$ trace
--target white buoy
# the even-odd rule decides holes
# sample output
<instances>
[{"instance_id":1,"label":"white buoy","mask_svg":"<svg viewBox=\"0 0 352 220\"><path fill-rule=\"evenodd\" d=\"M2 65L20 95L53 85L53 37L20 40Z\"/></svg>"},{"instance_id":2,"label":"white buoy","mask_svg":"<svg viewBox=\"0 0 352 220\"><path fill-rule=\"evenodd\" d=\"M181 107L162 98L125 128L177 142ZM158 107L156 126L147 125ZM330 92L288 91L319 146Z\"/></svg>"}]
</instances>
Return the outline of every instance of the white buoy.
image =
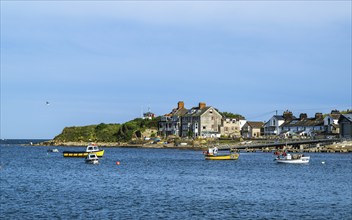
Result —
<instances>
[{"instance_id":1,"label":"white buoy","mask_svg":"<svg viewBox=\"0 0 352 220\"><path fill-rule=\"evenodd\" d=\"M322 161L322 164L325 164L325 161Z\"/></svg>"}]
</instances>

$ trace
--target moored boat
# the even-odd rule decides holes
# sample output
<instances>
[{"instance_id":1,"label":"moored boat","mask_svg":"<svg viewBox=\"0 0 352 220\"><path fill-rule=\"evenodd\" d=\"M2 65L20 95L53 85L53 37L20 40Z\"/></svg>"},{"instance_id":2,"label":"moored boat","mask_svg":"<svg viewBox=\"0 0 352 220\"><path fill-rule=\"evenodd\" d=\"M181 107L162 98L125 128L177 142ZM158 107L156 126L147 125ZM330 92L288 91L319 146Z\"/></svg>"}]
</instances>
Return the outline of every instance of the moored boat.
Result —
<instances>
[{"instance_id":1,"label":"moored boat","mask_svg":"<svg viewBox=\"0 0 352 220\"><path fill-rule=\"evenodd\" d=\"M231 150L219 151L217 147L213 147L215 148L209 148L205 153L204 151L205 159L208 160L237 160L239 157L239 153L232 149Z\"/></svg>"},{"instance_id":2,"label":"moored boat","mask_svg":"<svg viewBox=\"0 0 352 220\"><path fill-rule=\"evenodd\" d=\"M53 149L48 149L47 152L58 153L59 151L59 150L55 148Z\"/></svg>"},{"instance_id":3,"label":"moored boat","mask_svg":"<svg viewBox=\"0 0 352 220\"><path fill-rule=\"evenodd\" d=\"M97 155L94 153L90 153L90 155L89 153L85 159L85 162L91 164L99 164L99 160Z\"/></svg>"},{"instance_id":4,"label":"moored boat","mask_svg":"<svg viewBox=\"0 0 352 220\"><path fill-rule=\"evenodd\" d=\"M310 157L311 156L306 156L303 154L296 154L290 155L292 154L286 154L285 152L281 154L282 153L275 152L274 154L278 156L273 160L276 161L278 163L296 164L304 164L309 163Z\"/></svg>"},{"instance_id":5,"label":"moored boat","mask_svg":"<svg viewBox=\"0 0 352 220\"><path fill-rule=\"evenodd\" d=\"M90 153L94 153L95 154L99 157L102 157L104 154L104 150L100 149L96 144L90 144L86 147L86 151L64 151L63 154L64 157L87 157Z\"/></svg>"}]
</instances>

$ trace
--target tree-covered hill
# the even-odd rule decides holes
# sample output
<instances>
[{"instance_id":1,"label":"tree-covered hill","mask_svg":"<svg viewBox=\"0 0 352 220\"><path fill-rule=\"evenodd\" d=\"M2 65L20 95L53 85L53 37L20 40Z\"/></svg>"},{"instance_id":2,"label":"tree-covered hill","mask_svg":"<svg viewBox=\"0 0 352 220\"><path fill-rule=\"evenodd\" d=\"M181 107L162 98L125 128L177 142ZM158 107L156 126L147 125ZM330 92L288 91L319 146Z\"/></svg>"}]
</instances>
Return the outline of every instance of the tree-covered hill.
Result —
<instances>
[{"instance_id":1,"label":"tree-covered hill","mask_svg":"<svg viewBox=\"0 0 352 220\"><path fill-rule=\"evenodd\" d=\"M137 118L123 124L106 124L102 123L97 125L79 126L68 127L64 128L61 134L57 135L54 139L54 141L67 142L88 142L92 141L97 142L110 142L129 141L133 138L138 138L142 137L142 133L147 129L157 129L158 125L159 118L155 118L152 120Z\"/></svg>"}]
</instances>

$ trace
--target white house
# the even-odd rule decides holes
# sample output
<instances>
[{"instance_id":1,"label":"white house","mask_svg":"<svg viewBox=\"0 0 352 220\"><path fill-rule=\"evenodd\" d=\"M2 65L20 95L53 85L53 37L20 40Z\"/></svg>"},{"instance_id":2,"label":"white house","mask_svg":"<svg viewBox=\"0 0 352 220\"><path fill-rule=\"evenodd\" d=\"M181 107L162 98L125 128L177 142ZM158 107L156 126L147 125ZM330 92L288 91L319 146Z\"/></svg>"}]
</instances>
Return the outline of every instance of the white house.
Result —
<instances>
[{"instance_id":1,"label":"white house","mask_svg":"<svg viewBox=\"0 0 352 220\"><path fill-rule=\"evenodd\" d=\"M242 130L242 127L246 124L247 120L243 119L240 119L239 122L240 126L240 130Z\"/></svg>"},{"instance_id":2,"label":"white house","mask_svg":"<svg viewBox=\"0 0 352 220\"><path fill-rule=\"evenodd\" d=\"M282 131L281 125L282 125L286 122L290 121L295 118L292 116L292 112L288 111L285 111L282 116L280 115L275 115L270 118L264 125L264 135L280 135L280 134Z\"/></svg>"},{"instance_id":3,"label":"white house","mask_svg":"<svg viewBox=\"0 0 352 220\"><path fill-rule=\"evenodd\" d=\"M338 134L339 132L339 126L338 121L340 117L341 113L337 110L332 110L330 114L324 117L324 121L325 131L330 134Z\"/></svg>"}]
</instances>

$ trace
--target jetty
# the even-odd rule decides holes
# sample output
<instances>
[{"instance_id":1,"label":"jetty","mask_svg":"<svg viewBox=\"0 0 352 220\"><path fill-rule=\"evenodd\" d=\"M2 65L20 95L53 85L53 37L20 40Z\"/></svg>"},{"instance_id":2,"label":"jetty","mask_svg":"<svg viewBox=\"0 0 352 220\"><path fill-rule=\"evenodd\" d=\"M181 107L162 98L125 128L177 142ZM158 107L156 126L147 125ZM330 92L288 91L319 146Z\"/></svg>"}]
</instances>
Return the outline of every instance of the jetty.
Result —
<instances>
[{"instance_id":1,"label":"jetty","mask_svg":"<svg viewBox=\"0 0 352 220\"><path fill-rule=\"evenodd\" d=\"M243 150L246 152L254 152L258 151L269 152L278 149L286 148L285 149L290 152L322 152L333 153L338 152L345 153L352 152L352 141L344 141L338 138L333 139L326 139L304 140L277 141L273 142L261 143L246 143L238 145L232 146L227 145L225 146L218 146L219 149L224 150L232 149Z\"/></svg>"}]
</instances>

